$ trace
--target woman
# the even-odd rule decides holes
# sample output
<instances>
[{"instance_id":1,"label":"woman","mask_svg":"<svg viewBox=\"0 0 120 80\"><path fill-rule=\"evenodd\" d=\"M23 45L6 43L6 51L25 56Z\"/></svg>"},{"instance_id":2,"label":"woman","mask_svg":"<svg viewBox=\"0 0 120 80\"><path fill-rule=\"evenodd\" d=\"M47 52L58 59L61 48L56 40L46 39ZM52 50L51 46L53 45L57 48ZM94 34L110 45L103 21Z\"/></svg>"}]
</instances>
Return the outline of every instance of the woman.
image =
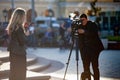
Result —
<instances>
[{"instance_id":1,"label":"woman","mask_svg":"<svg viewBox=\"0 0 120 80\"><path fill-rule=\"evenodd\" d=\"M25 80L26 78L26 58L25 43L26 42L25 39L26 41L25 36L25 31L23 25L25 21L25 10L21 8L16 8L18 9L15 9L12 15L9 23L6 29L10 38L9 44L8 46L8 50L10 53L10 71L9 80Z\"/></svg>"}]
</instances>

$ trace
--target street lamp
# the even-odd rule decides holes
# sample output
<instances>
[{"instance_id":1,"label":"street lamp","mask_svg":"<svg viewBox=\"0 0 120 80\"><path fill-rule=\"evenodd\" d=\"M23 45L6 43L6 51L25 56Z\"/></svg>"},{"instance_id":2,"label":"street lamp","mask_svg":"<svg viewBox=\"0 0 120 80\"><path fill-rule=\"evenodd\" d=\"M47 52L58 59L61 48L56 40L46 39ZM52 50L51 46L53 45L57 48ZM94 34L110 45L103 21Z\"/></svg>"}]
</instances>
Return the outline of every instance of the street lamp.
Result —
<instances>
[{"instance_id":1,"label":"street lamp","mask_svg":"<svg viewBox=\"0 0 120 80\"><path fill-rule=\"evenodd\" d=\"M50 27L52 27L52 14L53 13L49 12L50 22Z\"/></svg>"},{"instance_id":2,"label":"street lamp","mask_svg":"<svg viewBox=\"0 0 120 80\"><path fill-rule=\"evenodd\" d=\"M3 11L3 15L5 19L5 23L7 21L7 17L8 13L7 9L4 9Z\"/></svg>"},{"instance_id":3,"label":"street lamp","mask_svg":"<svg viewBox=\"0 0 120 80\"><path fill-rule=\"evenodd\" d=\"M50 27L52 27L52 18L54 15L54 13L52 9L48 9L48 15L50 18Z\"/></svg>"}]
</instances>

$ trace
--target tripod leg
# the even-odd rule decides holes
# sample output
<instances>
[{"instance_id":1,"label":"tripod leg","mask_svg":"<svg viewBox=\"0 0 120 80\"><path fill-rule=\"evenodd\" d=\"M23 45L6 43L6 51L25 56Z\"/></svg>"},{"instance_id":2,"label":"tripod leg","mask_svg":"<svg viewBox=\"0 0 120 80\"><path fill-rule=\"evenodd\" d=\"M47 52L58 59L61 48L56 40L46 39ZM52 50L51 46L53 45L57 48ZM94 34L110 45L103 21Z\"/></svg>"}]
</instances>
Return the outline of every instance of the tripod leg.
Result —
<instances>
[{"instance_id":1,"label":"tripod leg","mask_svg":"<svg viewBox=\"0 0 120 80\"><path fill-rule=\"evenodd\" d=\"M76 42L75 40L76 46L76 60L77 72L77 80L79 80L79 71L78 73L79 69L78 67L79 67L78 63L79 59L79 55L78 44L78 38L76 36Z\"/></svg>"},{"instance_id":2,"label":"tripod leg","mask_svg":"<svg viewBox=\"0 0 120 80\"><path fill-rule=\"evenodd\" d=\"M68 67L70 60L70 59L72 52L74 44L74 40L70 51L70 53L68 58L68 62L65 64L67 65L65 71L63 80L65 80L66 75Z\"/></svg>"},{"instance_id":3,"label":"tripod leg","mask_svg":"<svg viewBox=\"0 0 120 80\"><path fill-rule=\"evenodd\" d=\"M76 64L77 64L77 80L79 80L79 74L78 70L79 72L78 65L78 60Z\"/></svg>"}]
</instances>

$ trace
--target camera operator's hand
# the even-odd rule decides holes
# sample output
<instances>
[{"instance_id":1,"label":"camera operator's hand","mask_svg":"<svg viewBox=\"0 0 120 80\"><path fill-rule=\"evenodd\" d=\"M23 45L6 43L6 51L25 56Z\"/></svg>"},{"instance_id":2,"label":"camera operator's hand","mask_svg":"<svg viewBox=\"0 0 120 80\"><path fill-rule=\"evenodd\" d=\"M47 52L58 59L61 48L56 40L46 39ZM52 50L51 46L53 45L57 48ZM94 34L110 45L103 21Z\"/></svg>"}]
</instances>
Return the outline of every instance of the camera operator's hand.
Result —
<instances>
[{"instance_id":1,"label":"camera operator's hand","mask_svg":"<svg viewBox=\"0 0 120 80\"><path fill-rule=\"evenodd\" d=\"M78 33L81 34L83 34L85 32L84 29L78 29Z\"/></svg>"}]
</instances>

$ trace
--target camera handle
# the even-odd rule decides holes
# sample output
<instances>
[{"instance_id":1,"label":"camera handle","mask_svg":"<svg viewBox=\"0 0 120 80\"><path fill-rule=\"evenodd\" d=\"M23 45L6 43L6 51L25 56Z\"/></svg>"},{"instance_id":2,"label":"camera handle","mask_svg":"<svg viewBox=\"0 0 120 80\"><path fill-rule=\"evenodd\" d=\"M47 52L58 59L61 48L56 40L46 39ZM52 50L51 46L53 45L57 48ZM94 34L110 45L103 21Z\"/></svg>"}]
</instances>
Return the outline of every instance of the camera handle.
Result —
<instances>
[{"instance_id":1,"label":"camera handle","mask_svg":"<svg viewBox=\"0 0 120 80\"><path fill-rule=\"evenodd\" d=\"M66 62L66 67L63 80L65 80L66 75L69 64L72 52L74 45L75 42L76 44L75 43L76 56L76 61L77 73L77 80L79 80L79 71L78 73L79 70L78 65L79 67L78 63L79 59L79 55L78 42L78 36L74 35L72 36L73 38L73 43L71 47L70 52L67 63Z\"/></svg>"}]
</instances>

